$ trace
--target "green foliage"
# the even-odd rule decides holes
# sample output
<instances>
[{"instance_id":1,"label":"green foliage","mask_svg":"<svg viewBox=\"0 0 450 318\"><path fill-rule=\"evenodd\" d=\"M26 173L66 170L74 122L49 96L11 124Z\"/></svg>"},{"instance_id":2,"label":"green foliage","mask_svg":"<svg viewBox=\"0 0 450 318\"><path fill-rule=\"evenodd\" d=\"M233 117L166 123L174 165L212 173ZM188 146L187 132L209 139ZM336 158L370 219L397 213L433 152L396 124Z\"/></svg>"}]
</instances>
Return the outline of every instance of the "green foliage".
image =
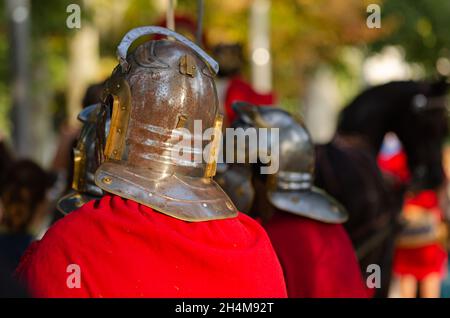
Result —
<instances>
[{"instance_id":1,"label":"green foliage","mask_svg":"<svg viewBox=\"0 0 450 318\"><path fill-rule=\"evenodd\" d=\"M9 89L8 72L9 62L8 64L9 52L8 54L9 45L6 32L7 25L5 17L6 16L5 7L3 4L0 8L0 135L9 135L10 129L10 123L8 115L10 108L10 98Z\"/></svg>"},{"instance_id":2,"label":"green foliage","mask_svg":"<svg viewBox=\"0 0 450 318\"><path fill-rule=\"evenodd\" d=\"M83 6L83 1L79 0L31 0L31 13L32 33L33 39L38 40L41 38L52 37L64 37L75 31L66 27L66 20L69 14L66 11L67 6L71 4L76 4L80 6L82 18L86 20L88 11Z\"/></svg>"},{"instance_id":3,"label":"green foliage","mask_svg":"<svg viewBox=\"0 0 450 318\"><path fill-rule=\"evenodd\" d=\"M34 82L31 83L32 91L31 101L33 101L33 93L42 89L47 89L51 86L53 90L65 90L66 80L67 42L68 38L75 31L66 27L66 20L69 14L65 11L69 4L76 4L80 5L83 19L89 18L88 10L84 10L81 0L47 0L45 1L31 0L30 33L31 43L29 44L31 65L32 70L38 65L44 64L48 67L50 83ZM11 88L10 73L10 65L7 61L9 57L8 20L6 9L6 1L0 7L1 20L0 21L0 28L3 32L0 33L0 132L8 135L10 132L11 124L9 120L9 112L11 104L11 97L9 93ZM59 107L64 107L64 105L59 105Z\"/></svg>"},{"instance_id":4,"label":"green foliage","mask_svg":"<svg viewBox=\"0 0 450 318\"><path fill-rule=\"evenodd\" d=\"M449 31L450 19L450 1L432 0L385 0L381 8L382 16L382 21L391 20L395 22L395 30L388 36L375 42L370 48L377 51L386 45L400 45L405 51L406 60L413 62L417 62L423 65L430 74L434 73L436 60L441 56L450 57L450 40Z\"/></svg>"},{"instance_id":5,"label":"green foliage","mask_svg":"<svg viewBox=\"0 0 450 318\"><path fill-rule=\"evenodd\" d=\"M158 18L162 16L154 9L153 1L147 0L135 0L127 4L122 17L110 17L110 21L109 25L96 25L99 27L101 35L100 40L100 45L101 55L110 55L114 56L118 44L126 32L134 28L141 26L154 24ZM116 2L114 5L117 4L117 0L113 1L107 0L101 0L99 1L92 2L91 6L92 14L94 15L100 11L108 11L106 7L111 2ZM138 40L134 46L145 40L145 38ZM95 20L94 20L94 27L96 22Z\"/></svg>"},{"instance_id":6,"label":"green foliage","mask_svg":"<svg viewBox=\"0 0 450 318\"><path fill-rule=\"evenodd\" d=\"M371 0L284 0L271 2L271 43L274 87L282 105L294 111L298 111L299 100L314 70L323 63L331 66L340 82L344 83L341 88L345 99L359 88L359 75L342 56L343 49L354 48L365 54L380 50L387 45L398 45L404 48L407 60L423 65L430 75L434 73L436 60L441 56L450 57L450 38L449 33L450 1L432 0ZM67 77L68 41L78 30L66 28L67 6L72 3L81 5L82 23L89 22L100 31L100 54L104 57L114 57L117 44L127 30L138 26L153 24L164 17L160 2L149 0L124 1L120 0L31 0L31 49L32 67L45 64L49 73L49 83L33 82L33 91L50 89L59 96L63 96L67 88ZM251 0L230 1L216 0L204 0L204 31L210 46L222 42L241 42L248 54L249 19ZM0 131L9 130L8 114L10 102L10 88L8 54L8 23L4 0L0 6ZM366 8L369 3L380 3L382 11L382 29L372 31L366 27ZM197 0L177 0L176 13L197 17ZM62 98L51 107L56 114L65 106Z\"/></svg>"}]
</instances>

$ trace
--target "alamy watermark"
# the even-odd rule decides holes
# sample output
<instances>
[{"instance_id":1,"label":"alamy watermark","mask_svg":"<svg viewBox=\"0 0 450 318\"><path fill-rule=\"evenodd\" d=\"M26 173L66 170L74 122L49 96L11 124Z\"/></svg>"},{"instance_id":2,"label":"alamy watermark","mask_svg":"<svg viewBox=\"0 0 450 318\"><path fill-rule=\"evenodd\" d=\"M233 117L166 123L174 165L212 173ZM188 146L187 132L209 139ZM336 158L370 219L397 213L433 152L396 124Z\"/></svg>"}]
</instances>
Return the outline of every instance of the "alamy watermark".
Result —
<instances>
[{"instance_id":1,"label":"alamy watermark","mask_svg":"<svg viewBox=\"0 0 450 318\"><path fill-rule=\"evenodd\" d=\"M66 272L69 273L69 274L66 280L66 284L67 288L72 289L76 288L77 289L81 288L81 270L79 265L77 264L69 264L66 269Z\"/></svg>"},{"instance_id":2,"label":"alamy watermark","mask_svg":"<svg viewBox=\"0 0 450 318\"><path fill-rule=\"evenodd\" d=\"M377 264L371 264L367 266L366 273L370 274L366 277L366 286L371 289L377 288L377 289L381 288L381 269L379 265Z\"/></svg>"},{"instance_id":3,"label":"alamy watermark","mask_svg":"<svg viewBox=\"0 0 450 318\"><path fill-rule=\"evenodd\" d=\"M381 8L379 5L375 4L368 4L366 12L369 13L369 14L366 20L366 24L369 29L374 29L374 28L378 29L381 28Z\"/></svg>"},{"instance_id":4,"label":"alamy watermark","mask_svg":"<svg viewBox=\"0 0 450 318\"><path fill-rule=\"evenodd\" d=\"M66 17L66 24L67 28L72 29L80 29L81 27L81 9L79 5L77 4L69 4L66 8L66 12L70 14Z\"/></svg>"},{"instance_id":5,"label":"alamy watermark","mask_svg":"<svg viewBox=\"0 0 450 318\"><path fill-rule=\"evenodd\" d=\"M169 149L169 153L164 153L164 159L171 163L194 167L202 164L227 163L261 163L260 170L261 174L273 174L279 171L279 128L258 128L250 127L245 129L241 128L226 128L225 133L225 142L223 142L223 135L222 130L212 127L203 130L202 120L194 120L194 127L193 132L185 128L179 128L172 131L169 140L162 141L158 140L147 140L148 144L156 147Z\"/></svg>"}]
</instances>

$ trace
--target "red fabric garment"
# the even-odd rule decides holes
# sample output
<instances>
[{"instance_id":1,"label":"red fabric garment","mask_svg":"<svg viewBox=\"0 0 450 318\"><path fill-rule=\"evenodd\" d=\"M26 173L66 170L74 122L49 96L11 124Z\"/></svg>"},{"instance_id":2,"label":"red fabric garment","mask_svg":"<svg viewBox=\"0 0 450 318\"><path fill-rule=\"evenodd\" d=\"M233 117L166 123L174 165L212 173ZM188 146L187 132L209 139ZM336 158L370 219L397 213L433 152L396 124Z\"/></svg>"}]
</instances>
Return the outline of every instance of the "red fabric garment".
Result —
<instances>
[{"instance_id":1,"label":"red fabric garment","mask_svg":"<svg viewBox=\"0 0 450 318\"><path fill-rule=\"evenodd\" d=\"M328 224L288 213L277 211L271 220L264 225L281 263L284 272L289 298L336 298L341 297L362 298L369 297L372 293L365 285L351 242L342 225L338 224Z\"/></svg>"},{"instance_id":2,"label":"red fabric garment","mask_svg":"<svg viewBox=\"0 0 450 318\"><path fill-rule=\"evenodd\" d=\"M444 248L439 244L436 243L416 248L399 248L395 249L393 268L394 273L399 276L406 275L412 275L419 281L420 281L430 274L437 273L442 277L444 276L446 270L447 254Z\"/></svg>"},{"instance_id":3,"label":"red fabric garment","mask_svg":"<svg viewBox=\"0 0 450 318\"><path fill-rule=\"evenodd\" d=\"M402 149L399 152L392 155L388 155L380 154L377 159L378 165L383 173L386 173L391 175L397 179L398 183L403 184L409 182L410 178L411 178L410 173L408 167L407 158L405 153Z\"/></svg>"},{"instance_id":4,"label":"red fabric garment","mask_svg":"<svg viewBox=\"0 0 450 318\"><path fill-rule=\"evenodd\" d=\"M445 273L447 258L447 253L440 243L432 243L424 246L412 248L396 248L394 256L393 270L396 275L412 275L419 281L423 279L428 275L434 273L439 273L442 277ZM431 190L425 190L416 195L407 197L404 204L404 213L407 213L408 209L408 205L412 205L421 207L425 209L430 213L435 214L438 219L443 220L443 213L439 205L439 200L436 192Z\"/></svg>"},{"instance_id":5,"label":"red fabric garment","mask_svg":"<svg viewBox=\"0 0 450 318\"><path fill-rule=\"evenodd\" d=\"M107 195L98 201L91 201L54 224L40 241L32 245L23 257L15 275L27 285L33 296L40 297L286 297L286 290L281 267L264 229L248 216L241 214L236 218L203 222L185 222L154 211L150 208L117 196ZM81 288L68 288L66 282L70 273L65 272L70 263L79 265L81 272Z\"/></svg>"},{"instance_id":6,"label":"red fabric garment","mask_svg":"<svg viewBox=\"0 0 450 318\"><path fill-rule=\"evenodd\" d=\"M444 248L438 243L432 243L424 246L412 248L402 248L398 247L395 249L393 263L393 272L397 275L412 275L419 281L428 275L434 273L438 273L444 276L447 259L447 254ZM408 166L406 153L401 148L393 154L385 155L381 153L378 157L378 163L381 170L394 176L401 183L407 183L411 178ZM432 190L425 190L415 195L407 196L404 203L403 213L407 213L409 205L418 206L428 210L429 213L434 213L438 219L442 220L443 214L439 206L438 198L436 192Z\"/></svg>"},{"instance_id":7,"label":"red fabric garment","mask_svg":"<svg viewBox=\"0 0 450 318\"><path fill-rule=\"evenodd\" d=\"M417 194L408 196L405 199L404 205L413 205L421 207L427 209L432 210L437 215L439 219L442 219L443 214L439 205L439 200L436 192L432 190L424 190Z\"/></svg>"},{"instance_id":8,"label":"red fabric garment","mask_svg":"<svg viewBox=\"0 0 450 318\"><path fill-rule=\"evenodd\" d=\"M243 101L251 103L255 105L273 105L275 102L275 97L273 93L265 94L261 94L256 92L251 85L238 76L237 76L229 80L229 85L226 92L225 103L225 109L227 118L229 123L232 123L237 116L232 108L233 103L237 101Z\"/></svg>"}]
</instances>

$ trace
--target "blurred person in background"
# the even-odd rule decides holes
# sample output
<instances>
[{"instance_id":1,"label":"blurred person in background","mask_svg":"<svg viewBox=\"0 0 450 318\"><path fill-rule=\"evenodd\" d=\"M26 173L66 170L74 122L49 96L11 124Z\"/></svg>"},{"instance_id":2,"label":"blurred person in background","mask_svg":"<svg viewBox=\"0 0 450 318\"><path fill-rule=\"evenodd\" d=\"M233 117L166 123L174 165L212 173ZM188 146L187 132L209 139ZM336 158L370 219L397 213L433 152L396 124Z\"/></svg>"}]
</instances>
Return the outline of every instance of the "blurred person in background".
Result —
<instances>
[{"instance_id":1,"label":"blurred person in background","mask_svg":"<svg viewBox=\"0 0 450 318\"><path fill-rule=\"evenodd\" d=\"M213 57L218 61L220 66L217 83L217 88L220 108L224 115L224 127L227 127L237 118L232 106L235 101L244 101L256 105L272 105L276 103L276 98L273 92L263 94L256 91L251 84L246 81L243 76L243 71L245 62L242 44L219 44L213 48Z\"/></svg>"},{"instance_id":2,"label":"blurred person in background","mask_svg":"<svg viewBox=\"0 0 450 318\"><path fill-rule=\"evenodd\" d=\"M14 269L15 264L10 264L15 262L8 261L7 250L9 247L3 247L3 236L8 236L3 233L1 224L4 214L4 210L0 195L0 298L9 297L26 297L25 289L18 285L18 284L11 276L11 274ZM0 136L0 194L5 186L5 180L7 176L7 173L13 164L13 156L8 146L2 136ZM21 252L19 251L14 253L15 254L14 258L20 257Z\"/></svg>"},{"instance_id":3,"label":"blurred person in background","mask_svg":"<svg viewBox=\"0 0 450 318\"><path fill-rule=\"evenodd\" d=\"M35 163L29 160L20 160L11 164L6 174L1 193L1 200L3 207L3 211L0 221L0 258L8 267L13 268L18 264L21 256L30 243L39 233L41 229L42 223L48 211L47 200L47 190L50 189L54 181L53 176L45 171Z\"/></svg>"},{"instance_id":4,"label":"blurred person in background","mask_svg":"<svg viewBox=\"0 0 450 318\"><path fill-rule=\"evenodd\" d=\"M7 172L12 164L13 162L13 157L11 152L5 141L3 136L0 133L0 194L4 187L5 180ZM0 221L2 218L2 216L4 212L3 205L0 198ZM1 194L0 197L1 199Z\"/></svg>"},{"instance_id":5,"label":"blurred person in background","mask_svg":"<svg viewBox=\"0 0 450 318\"><path fill-rule=\"evenodd\" d=\"M24 288L16 281L14 279L11 275L11 270L9 266L6 266L0 259L0 298L23 298L28 296Z\"/></svg>"},{"instance_id":6,"label":"blurred person in background","mask_svg":"<svg viewBox=\"0 0 450 318\"><path fill-rule=\"evenodd\" d=\"M394 257L393 269L394 273L399 279L400 297L405 298L413 298L417 296L424 298L436 298L440 296L440 289L442 280L446 272L447 256L445 244L447 233L444 221L444 215L439 196L439 189L427 189L417 192L410 191L406 195L402 210L403 229L397 241ZM408 168L407 157L398 138L393 133L389 133L385 137L381 151L378 157L378 163L388 183L397 186L407 183L411 178L411 174Z\"/></svg>"},{"instance_id":7,"label":"blurred person in background","mask_svg":"<svg viewBox=\"0 0 450 318\"><path fill-rule=\"evenodd\" d=\"M393 268L394 272L400 279L400 288L401 296L407 298L416 297L417 294L422 298L438 298L440 295L440 289L443 277L446 273L447 253L443 243L446 239L447 234L444 226L442 209L439 204L437 190L429 189L416 194L408 194L403 208L402 215L405 220L405 227L397 242L397 246L394 257L394 264Z\"/></svg>"},{"instance_id":8,"label":"blurred person in background","mask_svg":"<svg viewBox=\"0 0 450 318\"><path fill-rule=\"evenodd\" d=\"M5 177L8 170L13 161L13 156L4 138L0 132L0 192L2 186L4 182Z\"/></svg>"}]
</instances>

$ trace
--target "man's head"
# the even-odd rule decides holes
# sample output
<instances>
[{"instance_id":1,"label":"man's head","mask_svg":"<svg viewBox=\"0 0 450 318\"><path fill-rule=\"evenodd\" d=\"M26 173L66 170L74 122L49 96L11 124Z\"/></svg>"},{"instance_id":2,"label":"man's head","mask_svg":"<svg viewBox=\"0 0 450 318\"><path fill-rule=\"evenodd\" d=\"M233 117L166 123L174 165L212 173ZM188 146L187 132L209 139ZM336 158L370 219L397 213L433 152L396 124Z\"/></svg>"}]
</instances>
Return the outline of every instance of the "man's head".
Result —
<instances>
[{"instance_id":1,"label":"man's head","mask_svg":"<svg viewBox=\"0 0 450 318\"><path fill-rule=\"evenodd\" d=\"M55 180L53 176L45 171L35 163L29 160L19 160L11 165L6 175L3 190L1 196L1 200L3 207L3 213L1 221L2 226L9 232L25 232L29 230L34 219L45 206L47 190L51 187Z\"/></svg>"}]
</instances>

